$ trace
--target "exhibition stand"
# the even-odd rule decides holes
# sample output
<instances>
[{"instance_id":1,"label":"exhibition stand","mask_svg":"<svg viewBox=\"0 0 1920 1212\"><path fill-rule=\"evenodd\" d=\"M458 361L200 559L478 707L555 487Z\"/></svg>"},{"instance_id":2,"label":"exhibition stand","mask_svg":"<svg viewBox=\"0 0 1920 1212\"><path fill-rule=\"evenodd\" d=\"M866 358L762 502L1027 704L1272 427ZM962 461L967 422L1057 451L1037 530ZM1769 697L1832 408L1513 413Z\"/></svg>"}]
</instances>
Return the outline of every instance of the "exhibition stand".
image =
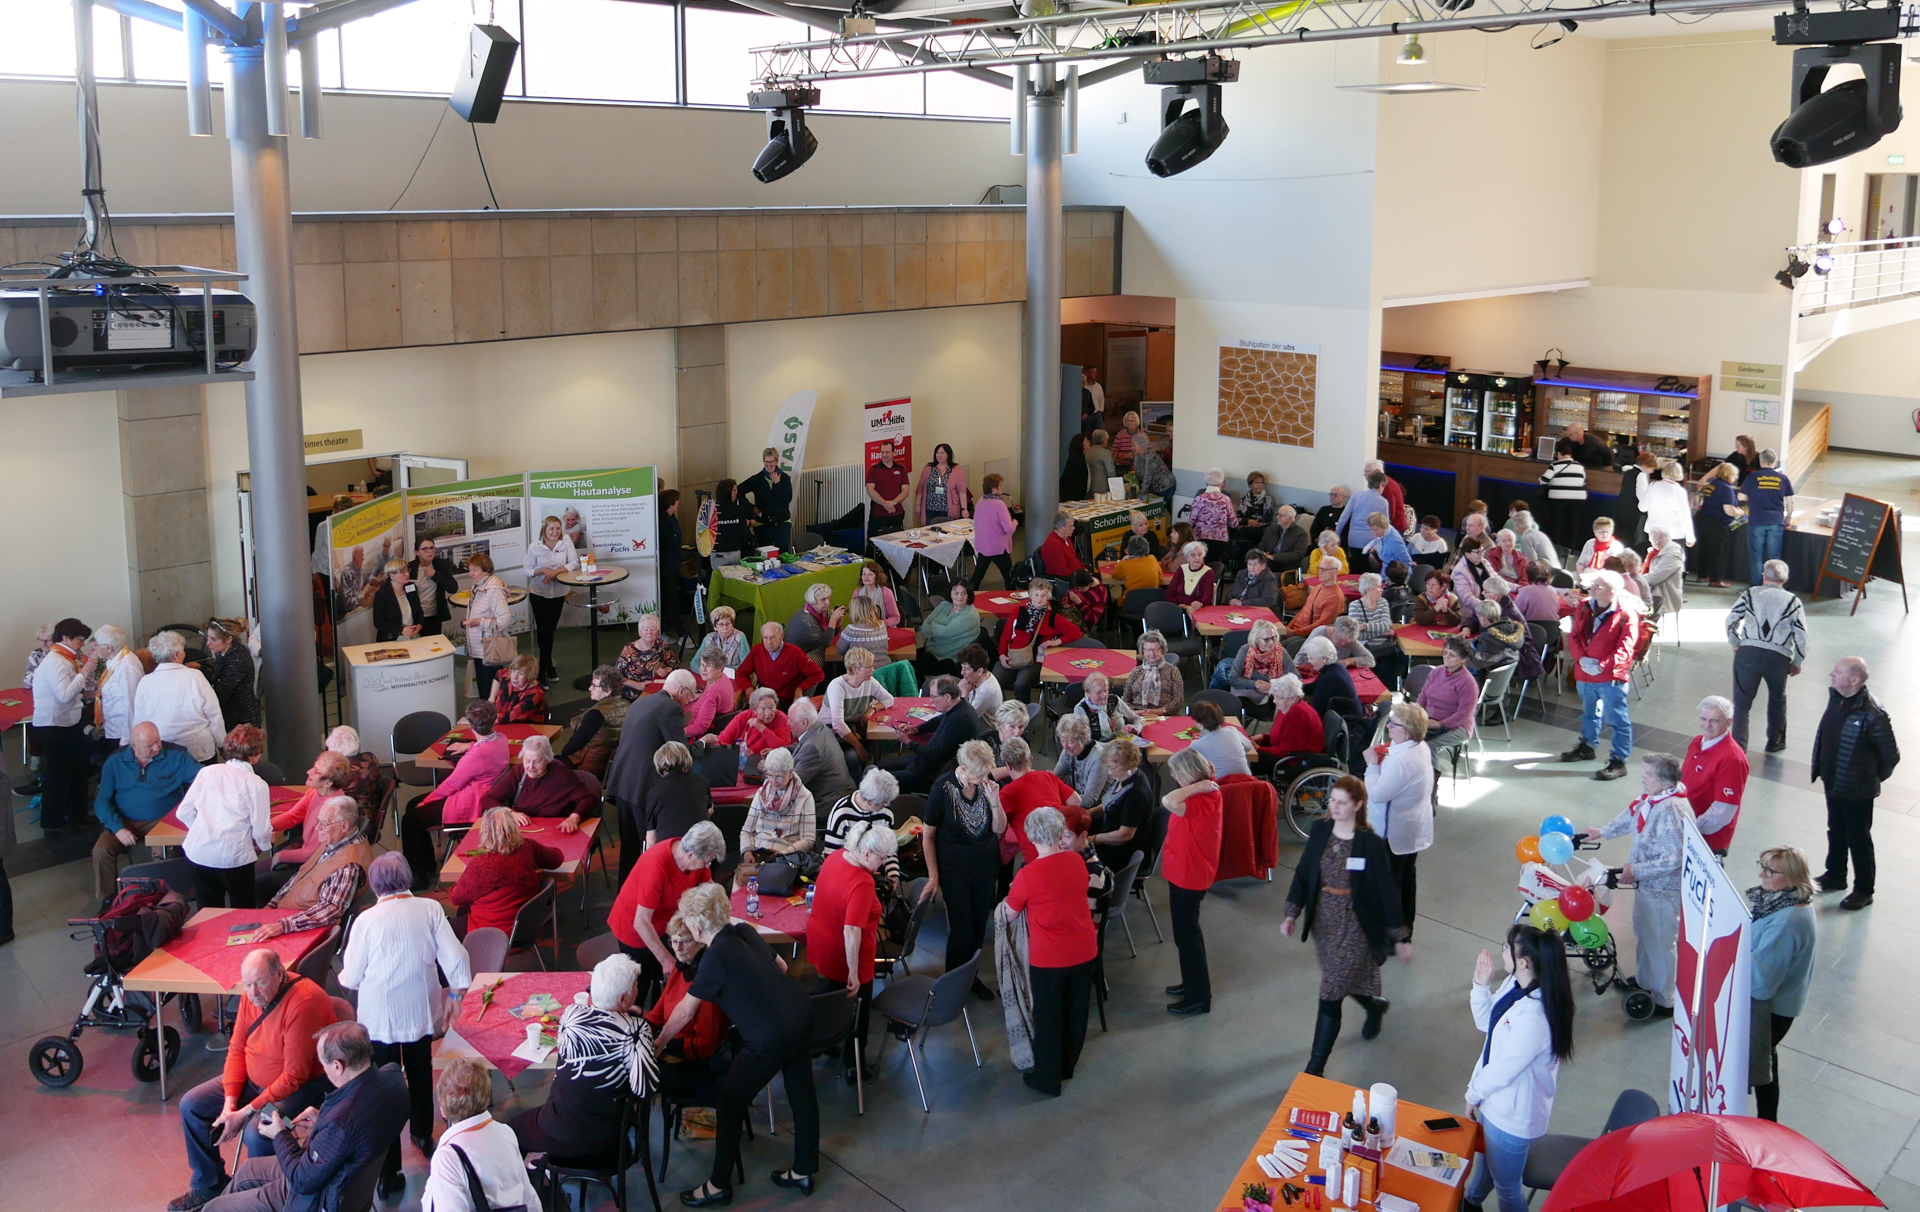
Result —
<instances>
[{"instance_id":1,"label":"exhibition stand","mask_svg":"<svg viewBox=\"0 0 1920 1212\"><path fill-rule=\"evenodd\" d=\"M454 666L455 645L444 635L345 647L340 651L349 673L352 725L360 735L362 748L387 764L394 760L390 738L396 722L409 713L434 710L450 719L457 715Z\"/></svg>"}]
</instances>

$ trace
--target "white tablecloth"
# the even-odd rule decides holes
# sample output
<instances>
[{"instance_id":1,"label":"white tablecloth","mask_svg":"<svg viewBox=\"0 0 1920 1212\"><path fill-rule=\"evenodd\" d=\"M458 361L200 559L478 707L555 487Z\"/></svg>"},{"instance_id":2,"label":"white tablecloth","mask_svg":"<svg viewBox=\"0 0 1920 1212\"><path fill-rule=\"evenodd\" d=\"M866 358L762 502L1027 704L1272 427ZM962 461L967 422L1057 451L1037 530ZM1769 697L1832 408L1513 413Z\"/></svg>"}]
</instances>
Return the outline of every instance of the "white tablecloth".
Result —
<instances>
[{"instance_id":1,"label":"white tablecloth","mask_svg":"<svg viewBox=\"0 0 1920 1212\"><path fill-rule=\"evenodd\" d=\"M973 523L971 519L957 519L927 527L875 537L874 542L898 576L908 576L915 556L924 557L950 570L973 538Z\"/></svg>"}]
</instances>

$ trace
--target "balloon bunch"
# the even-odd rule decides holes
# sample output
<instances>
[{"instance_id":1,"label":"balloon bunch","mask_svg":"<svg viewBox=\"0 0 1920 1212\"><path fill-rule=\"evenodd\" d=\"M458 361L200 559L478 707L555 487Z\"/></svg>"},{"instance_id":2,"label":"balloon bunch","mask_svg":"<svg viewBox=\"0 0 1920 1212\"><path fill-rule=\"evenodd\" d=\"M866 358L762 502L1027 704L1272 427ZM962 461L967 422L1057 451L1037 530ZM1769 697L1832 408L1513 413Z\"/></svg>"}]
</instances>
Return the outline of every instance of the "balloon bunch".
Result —
<instances>
[{"instance_id":1,"label":"balloon bunch","mask_svg":"<svg viewBox=\"0 0 1920 1212\"><path fill-rule=\"evenodd\" d=\"M1528 919L1537 929L1549 929L1568 934L1583 948L1595 949L1605 945L1611 935L1589 888L1575 884L1567 886L1557 898L1536 901L1529 910ZM1576 829L1566 816L1555 814L1543 819L1538 834L1524 837L1516 844L1516 855L1521 863L1565 864L1573 858Z\"/></svg>"}]
</instances>

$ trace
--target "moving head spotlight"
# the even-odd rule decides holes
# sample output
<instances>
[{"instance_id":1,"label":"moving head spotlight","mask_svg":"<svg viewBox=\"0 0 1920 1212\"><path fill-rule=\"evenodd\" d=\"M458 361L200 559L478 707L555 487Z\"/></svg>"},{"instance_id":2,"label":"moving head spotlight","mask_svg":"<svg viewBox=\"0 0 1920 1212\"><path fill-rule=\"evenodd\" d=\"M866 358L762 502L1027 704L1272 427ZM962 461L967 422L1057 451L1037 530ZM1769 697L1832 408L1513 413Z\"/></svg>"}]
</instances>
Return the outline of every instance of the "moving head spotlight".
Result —
<instances>
[{"instance_id":1,"label":"moving head spotlight","mask_svg":"<svg viewBox=\"0 0 1920 1212\"><path fill-rule=\"evenodd\" d=\"M1899 98L1901 62L1899 45L1893 41L1901 33L1899 8L1855 9L1829 13L1795 12L1776 16L1775 44L1797 46L1793 56L1792 111L1769 138L1775 160L1799 169L1825 163L1863 150L1897 129L1903 116ZM1861 67L1865 79L1849 80L1822 92L1830 68L1844 64Z\"/></svg>"},{"instance_id":2,"label":"moving head spotlight","mask_svg":"<svg viewBox=\"0 0 1920 1212\"><path fill-rule=\"evenodd\" d=\"M1222 112L1222 84L1238 81L1240 62L1211 54L1196 59L1147 61L1143 71L1145 82L1166 84L1161 93L1162 128L1146 155L1147 168L1156 176L1167 177L1186 171L1210 157L1223 143L1230 131Z\"/></svg>"},{"instance_id":3,"label":"moving head spotlight","mask_svg":"<svg viewBox=\"0 0 1920 1212\"><path fill-rule=\"evenodd\" d=\"M807 162L818 148L817 138L805 123L805 107L819 104L820 92L817 88L792 87L755 91L749 94L749 108L767 110L768 141L757 157L752 167L753 176L762 183L770 183L785 177Z\"/></svg>"}]
</instances>

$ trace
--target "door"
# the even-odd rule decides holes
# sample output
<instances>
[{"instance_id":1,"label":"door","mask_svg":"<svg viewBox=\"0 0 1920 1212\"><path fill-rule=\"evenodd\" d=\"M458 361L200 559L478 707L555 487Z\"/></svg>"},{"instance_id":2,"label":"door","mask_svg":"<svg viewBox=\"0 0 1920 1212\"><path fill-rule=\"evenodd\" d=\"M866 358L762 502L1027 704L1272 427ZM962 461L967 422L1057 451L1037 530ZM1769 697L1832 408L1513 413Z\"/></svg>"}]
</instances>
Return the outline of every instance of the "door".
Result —
<instances>
[{"instance_id":1,"label":"door","mask_svg":"<svg viewBox=\"0 0 1920 1212\"><path fill-rule=\"evenodd\" d=\"M398 487L413 488L457 482L468 478L468 461L463 459L405 454L397 458L400 474Z\"/></svg>"}]
</instances>

